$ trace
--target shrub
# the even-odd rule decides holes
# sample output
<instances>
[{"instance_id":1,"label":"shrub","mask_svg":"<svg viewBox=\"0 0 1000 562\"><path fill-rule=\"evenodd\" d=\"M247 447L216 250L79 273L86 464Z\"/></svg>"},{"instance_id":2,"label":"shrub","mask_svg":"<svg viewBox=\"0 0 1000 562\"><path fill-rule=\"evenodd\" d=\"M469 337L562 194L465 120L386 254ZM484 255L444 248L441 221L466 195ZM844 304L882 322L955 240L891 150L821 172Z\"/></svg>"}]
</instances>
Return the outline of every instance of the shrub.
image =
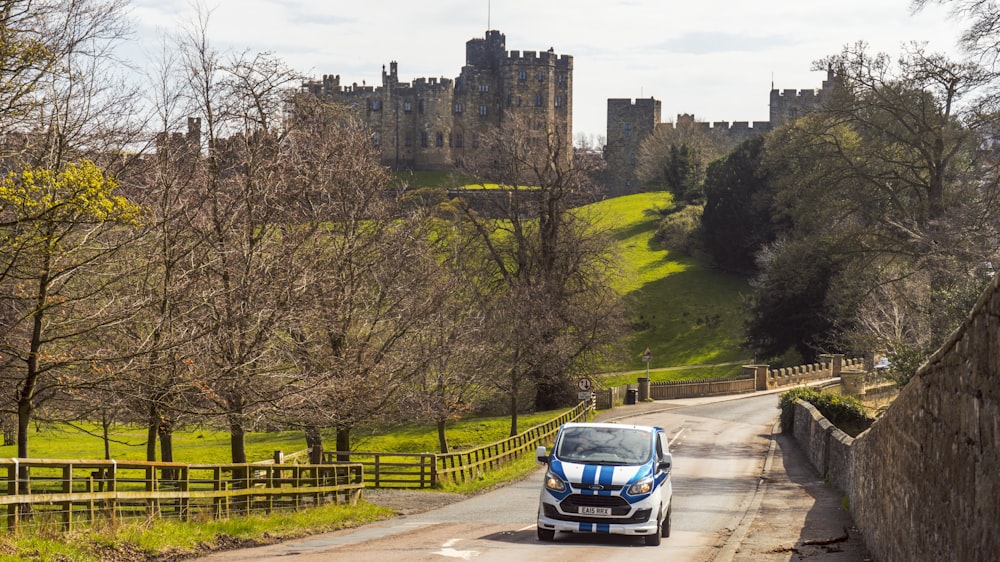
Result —
<instances>
[{"instance_id":1,"label":"shrub","mask_svg":"<svg viewBox=\"0 0 1000 562\"><path fill-rule=\"evenodd\" d=\"M689 205L677 209L663 218L658 227L654 239L670 249L685 255L693 255L699 246L700 224L703 206L699 205Z\"/></svg>"},{"instance_id":2,"label":"shrub","mask_svg":"<svg viewBox=\"0 0 1000 562\"><path fill-rule=\"evenodd\" d=\"M830 392L822 392L810 387L797 387L781 394L779 402L781 426L783 431L791 431L794 418L794 404L800 399L810 403L830 422L847 433L855 435L869 426L873 420L868 415L862 403L858 398Z\"/></svg>"}]
</instances>

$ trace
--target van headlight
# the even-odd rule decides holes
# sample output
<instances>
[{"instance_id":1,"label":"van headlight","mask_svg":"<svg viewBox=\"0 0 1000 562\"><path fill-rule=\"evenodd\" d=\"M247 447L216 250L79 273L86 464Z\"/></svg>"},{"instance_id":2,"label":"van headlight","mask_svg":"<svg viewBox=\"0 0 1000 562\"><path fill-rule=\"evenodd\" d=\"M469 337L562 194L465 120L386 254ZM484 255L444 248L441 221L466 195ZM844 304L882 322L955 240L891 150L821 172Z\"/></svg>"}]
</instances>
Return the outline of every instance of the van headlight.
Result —
<instances>
[{"instance_id":1,"label":"van headlight","mask_svg":"<svg viewBox=\"0 0 1000 562\"><path fill-rule=\"evenodd\" d=\"M566 490L566 483L552 472L551 471L547 471L545 479L545 487L550 490L558 492L562 492Z\"/></svg>"},{"instance_id":2,"label":"van headlight","mask_svg":"<svg viewBox=\"0 0 1000 562\"><path fill-rule=\"evenodd\" d=\"M647 476L629 486L627 490L629 495L639 495L648 494L652 492L654 485L654 480L652 476Z\"/></svg>"}]
</instances>

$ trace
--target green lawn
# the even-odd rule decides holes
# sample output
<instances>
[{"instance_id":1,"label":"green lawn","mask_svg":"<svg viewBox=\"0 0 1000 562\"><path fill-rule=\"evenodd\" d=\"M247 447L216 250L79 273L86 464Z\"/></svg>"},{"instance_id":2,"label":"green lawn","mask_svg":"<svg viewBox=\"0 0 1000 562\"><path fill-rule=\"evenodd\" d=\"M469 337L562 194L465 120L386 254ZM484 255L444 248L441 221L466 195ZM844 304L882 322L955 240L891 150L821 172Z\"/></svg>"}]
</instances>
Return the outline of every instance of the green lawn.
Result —
<instances>
[{"instance_id":1,"label":"green lawn","mask_svg":"<svg viewBox=\"0 0 1000 562\"><path fill-rule=\"evenodd\" d=\"M648 348L652 353L651 369L680 366L716 364L746 360L746 353L739 348L742 337L742 321L740 315L740 298L749 288L744 280L715 271L700 259L674 256L652 240L660 217L652 210L669 206L672 196L664 191L631 195L607 200L594 205L594 210L619 241L620 253L627 266L619 287L630 303L633 330L628 343L628 358L624 363L609 365L609 370L620 371L642 370L646 367L641 358L643 351Z\"/></svg>"},{"instance_id":2,"label":"green lawn","mask_svg":"<svg viewBox=\"0 0 1000 562\"><path fill-rule=\"evenodd\" d=\"M31 458L72 459L104 459L104 450L99 429L95 424L76 424L80 429L62 425L43 425L29 436L29 450ZM358 451L389 451L405 453L438 453L437 431L433 426L408 424L396 426L359 429L352 432L352 449ZM174 458L175 462L211 464L231 462L229 436L226 431L198 429L174 432ZM447 434L451 450L469 449L505 439L509 435L510 419L506 416L485 418L464 418L448 425ZM246 440L247 455L250 462L271 459L274 452L279 450L289 454L306 449L304 436L301 430L263 433L248 433ZM145 460L145 430L134 426L118 426L111 431L111 457L118 460ZM563 411L549 411L519 416L519 430L523 431L559 416ZM16 445L0 446L0 457L16 457ZM331 431L324 434L325 447L333 449L336 435Z\"/></svg>"}]
</instances>

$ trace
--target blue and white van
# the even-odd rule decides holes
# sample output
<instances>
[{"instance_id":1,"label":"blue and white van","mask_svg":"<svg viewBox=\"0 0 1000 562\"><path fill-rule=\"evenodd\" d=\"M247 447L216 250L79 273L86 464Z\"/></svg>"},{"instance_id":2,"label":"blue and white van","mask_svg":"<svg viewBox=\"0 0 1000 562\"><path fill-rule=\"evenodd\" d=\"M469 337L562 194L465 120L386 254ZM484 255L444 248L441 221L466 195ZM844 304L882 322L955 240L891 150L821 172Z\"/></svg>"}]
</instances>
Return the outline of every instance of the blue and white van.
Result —
<instances>
[{"instance_id":1,"label":"blue and white van","mask_svg":"<svg viewBox=\"0 0 1000 562\"><path fill-rule=\"evenodd\" d=\"M548 466L541 493L537 521L537 536L542 541L553 541L556 532L622 534L643 536L647 545L655 546L670 534L672 488L670 476L673 461L667 436L663 428L613 423L567 423L560 428L551 454L541 445L536 452L536 458Z\"/></svg>"}]
</instances>

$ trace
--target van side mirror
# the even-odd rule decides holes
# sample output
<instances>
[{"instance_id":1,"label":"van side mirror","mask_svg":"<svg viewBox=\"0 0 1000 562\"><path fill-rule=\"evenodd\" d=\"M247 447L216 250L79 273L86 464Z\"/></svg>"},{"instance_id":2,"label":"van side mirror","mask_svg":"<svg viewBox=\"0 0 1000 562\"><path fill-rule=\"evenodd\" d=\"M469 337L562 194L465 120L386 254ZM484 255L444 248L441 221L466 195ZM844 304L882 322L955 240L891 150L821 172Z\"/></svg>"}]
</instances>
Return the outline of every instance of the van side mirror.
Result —
<instances>
[{"instance_id":1,"label":"van side mirror","mask_svg":"<svg viewBox=\"0 0 1000 562\"><path fill-rule=\"evenodd\" d=\"M672 468L672 453L665 453L658 465L659 470L667 472L670 472Z\"/></svg>"},{"instance_id":2,"label":"van side mirror","mask_svg":"<svg viewBox=\"0 0 1000 562\"><path fill-rule=\"evenodd\" d=\"M546 447L544 445L540 445L536 450L536 457L537 461L541 463L548 464L550 460Z\"/></svg>"}]
</instances>

